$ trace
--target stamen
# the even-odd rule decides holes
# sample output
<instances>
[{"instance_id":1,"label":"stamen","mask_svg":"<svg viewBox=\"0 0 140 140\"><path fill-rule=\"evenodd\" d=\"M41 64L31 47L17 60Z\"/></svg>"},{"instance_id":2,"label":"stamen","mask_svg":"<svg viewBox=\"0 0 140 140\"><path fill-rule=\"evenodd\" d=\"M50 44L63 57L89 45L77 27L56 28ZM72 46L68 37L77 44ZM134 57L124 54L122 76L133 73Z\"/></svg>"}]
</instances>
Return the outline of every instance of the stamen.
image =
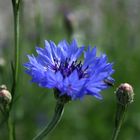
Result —
<instances>
[{"instance_id":1,"label":"stamen","mask_svg":"<svg viewBox=\"0 0 140 140\"><path fill-rule=\"evenodd\" d=\"M55 58L54 57L55 66L53 68L56 72L59 71L60 71L64 78L69 76L74 70L77 70L79 78L79 79L84 78L90 77L89 76L87 72L86 72L88 68L88 65L83 71L82 66L83 66L82 61L78 62L77 61L77 60L74 61L70 64L69 65L70 59L71 58L66 58L65 61L61 62L60 62Z\"/></svg>"}]
</instances>

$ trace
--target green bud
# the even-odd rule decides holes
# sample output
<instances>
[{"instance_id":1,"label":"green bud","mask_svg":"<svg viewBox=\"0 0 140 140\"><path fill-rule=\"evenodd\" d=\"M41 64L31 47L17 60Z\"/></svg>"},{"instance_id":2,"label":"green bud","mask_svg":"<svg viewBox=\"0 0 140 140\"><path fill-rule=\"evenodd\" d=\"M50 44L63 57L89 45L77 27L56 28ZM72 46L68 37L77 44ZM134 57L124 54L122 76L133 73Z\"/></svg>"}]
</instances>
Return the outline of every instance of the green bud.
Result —
<instances>
[{"instance_id":1,"label":"green bud","mask_svg":"<svg viewBox=\"0 0 140 140\"><path fill-rule=\"evenodd\" d=\"M131 85L127 83L123 83L117 88L116 93L116 95L118 103L125 106L126 105L133 102L134 96L134 94L133 89Z\"/></svg>"},{"instance_id":2,"label":"green bud","mask_svg":"<svg viewBox=\"0 0 140 140\"><path fill-rule=\"evenodd\" d=\"M0 88L0 104L1 104L5 105L10 104L10 103L12 99L11 93L8 91L6 86L5 85L1 85Z\"/></svg>"}]
</instances>

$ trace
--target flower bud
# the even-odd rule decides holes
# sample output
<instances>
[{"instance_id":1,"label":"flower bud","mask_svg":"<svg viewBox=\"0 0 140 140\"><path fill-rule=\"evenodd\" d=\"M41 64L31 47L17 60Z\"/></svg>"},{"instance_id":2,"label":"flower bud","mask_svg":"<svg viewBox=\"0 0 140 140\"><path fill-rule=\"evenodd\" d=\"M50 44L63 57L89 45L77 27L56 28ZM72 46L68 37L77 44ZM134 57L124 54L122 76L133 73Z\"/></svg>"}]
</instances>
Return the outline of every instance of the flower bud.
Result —
<instances>
[{"instance_id":1,"label":"flower bud","mask_svg":"<svg viewBox=\"0 0 140 140\"><path fill-rule=\"evenodd\" d=\"M6 86L5 85L1 85L0 88L0 104L2 104L6 105L10 103L12 99L11 93L8 91Z\"/></svg>"},{"instance_id":2,"label":"flower bud","mask_svg":"<svg viewBox=\"0 0 140 140\"><path fill-rule=\"evenodd\" d=\"M126 105L133 102L134 94L133 89L131 85L127 83L123 83L117 88L116 93L116 95L118 103L122 105Z\"/></svg>"}]
</instances>

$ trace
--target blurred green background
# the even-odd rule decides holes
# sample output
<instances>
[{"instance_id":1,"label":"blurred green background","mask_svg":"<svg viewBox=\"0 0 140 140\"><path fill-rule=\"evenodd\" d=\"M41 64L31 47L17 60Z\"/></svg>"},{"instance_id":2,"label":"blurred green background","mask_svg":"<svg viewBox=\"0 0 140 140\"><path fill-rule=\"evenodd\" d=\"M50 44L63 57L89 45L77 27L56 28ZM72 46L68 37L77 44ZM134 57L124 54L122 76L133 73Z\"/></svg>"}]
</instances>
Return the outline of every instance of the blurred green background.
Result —
<instances>
[{"instance_id":1,"label":"blurred green background","mask_svg":"<svg viewBox=\"0 0 140 140\"><path fill-rule=\"evenodd\" d=\"M114 87L102 92L104 99L101 101L91 97L87 97L80 101L73 101L66 105L64 114L60 123L54 131L50 134L48 139L53 140L110 140L113 131L115 111L116 111L116 101L114 92L117 86L121 83L127 82L133 85L135 94L135 98L134 103L130 105L126 116L125 123L124 123L119 136L119 140L140 140L140 113L139 109L140 103L140 79L139 75L140 69L140 1L138 0L70 0L23 0L21 10L20 22L21 26L20 43L20 74L18 84L18 89L16 95L16 101L14 104L13 112L15 120L15 127L17 140L31 140L35 134L41 130L48 122L51 118L54 110L55 102L53 95L53 91L41 88L30 82L30 77L25 74L23 65L27 60L27 54L35 53L35 46L43 47L45 39L55 41L57 44L61 39L66 39L70 42L72 38L77 38L79 46L83 44L92 46L96 45L98 49L98 53L103 52L107 54L110 62L114 62L115 73L113 75L116 81ZM11 88L12 80L12 75L10 63L13 59L14 53L13 17L11 0L0 0L0 84L6 84L9 89ZM8 140L7 127L6 124L0 126L0 140ZM2 116L0 113L0 121L2 120Z\"/></svg>"}]
</instances>

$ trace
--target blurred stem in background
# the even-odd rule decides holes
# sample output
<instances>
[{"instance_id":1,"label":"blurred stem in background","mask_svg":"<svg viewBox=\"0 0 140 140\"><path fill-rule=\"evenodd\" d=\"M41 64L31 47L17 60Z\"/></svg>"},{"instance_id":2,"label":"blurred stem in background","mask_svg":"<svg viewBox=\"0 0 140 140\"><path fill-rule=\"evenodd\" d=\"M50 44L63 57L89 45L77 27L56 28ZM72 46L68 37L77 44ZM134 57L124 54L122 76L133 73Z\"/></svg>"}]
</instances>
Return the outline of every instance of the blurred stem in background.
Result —
<instances>
[{"instance_id":1,"label":"blurred stem in background","mask_svg":"<svg viewBox=\"0 0 140 140\"><path fill-rule=\"evenodd\" d=\"M74 34L73 21L73 17L72 13L64 11L63 12L63 17L64 25L67 35L68 40L70 41L72 38L73 32Z\"/></svg>"},{"instance_id":2,"label":"blurred stem in background","mask_svg":"<svg viewBox=\"0 0 140 140\"><path fill-rule=\"evenodd\" d=\"M66 33L67 40L70 41L71 41L72 37L74 33L74 29L75 17L71 10L70 10L69 6L63 5L62 4L61 11L60 9L63 19L63 26Z\"/></svg>"},{"instance_id":3,"label":"blurred stem in background","mask_svg":"<svg viewBox=\"0 0 140 140\"><path fill-rule=\"evenodd\" d=\"M36 40L35 38L36 42L35 41L36 45L40 46L41 42L41 40L43 37L43 26L42 28L43 25L41 13L40 5L40 1L36 0L34 1L35 7L35 21L36 35Z\"/></svg>"},{"instance_id":4,"label":"blurred stem in background","mask_svg":"<svg viewBox=\"0 0 140 140\"><path fill-rule=\"evenodd\" d=\"M20 13L19 9L21 0L12 0L13 11L14 19L14 34L15 46L14 50L15 48L14 52L15 50L14 55L15 55L14 58L14 65L12 62L12 68L13 80L11 92L12 96L12 100L8 110L7 116L8 114L8 126L9 132L8 130L9 134L9 140L15 140L15 131L13 118L11 114L11 110L13 105L14 98L16 90L18 78L19 62L19 13Z\"/></svg>"},{"instance_id":5,"label":"blurred stem in background","mask_svg":"<svg viewBox=\"0 0 140 140\"><path fill-rule=\"evenodd\" d=\"M117 103L117 107L115 119L115 125L113 134L112 139L113 140L117 140L118 136L119 133L124 119L126 112L128 108L128 104L132 103L133 101L134 94L132 86L127 83L123 83L125 84L122 84L118 87L116 91Z\"/></svg>"}]
</instances>

